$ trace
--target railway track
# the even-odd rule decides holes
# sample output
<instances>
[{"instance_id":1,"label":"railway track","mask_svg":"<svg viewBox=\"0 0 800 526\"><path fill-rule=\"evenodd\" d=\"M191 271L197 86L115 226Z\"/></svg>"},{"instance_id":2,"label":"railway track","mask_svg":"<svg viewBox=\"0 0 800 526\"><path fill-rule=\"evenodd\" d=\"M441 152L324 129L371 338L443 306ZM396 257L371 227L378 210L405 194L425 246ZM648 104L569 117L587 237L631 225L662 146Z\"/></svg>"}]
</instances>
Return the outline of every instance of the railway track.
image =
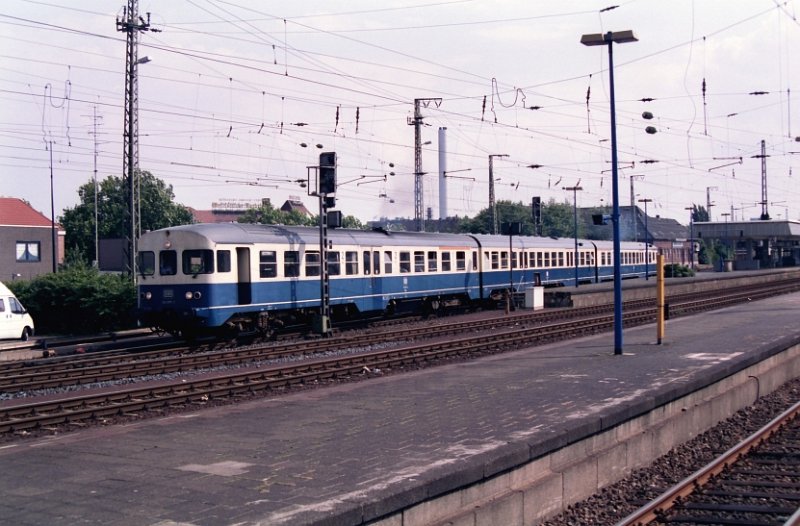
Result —
<instances>
[{"instance_id":1,"label":"railway track","mask_svg":"<svg viewBox=\"0 0 800 526\"><path fill-rule=\"evenodd\" d=\"M312 340L199 353L189 346L176 347L158 343L155 350L133 348L127 354L116 351L42 363L12 362L0 369L0 394L87 385L151 375L159 375L220 367L227 367L291 357L314 355L325 351L364 347L391 339L396 342L420 340L425 337L478 332L512 326L531 324L538 326L560 320L579 319L609 311L609 306L592 307L535 313L483 320L459 321L403 328L394 326L359 334L351 333L334 338ZM718 297L698 300L695 294L673 298L673 315L707 308L710 302L715 304L722 300ZM639 319L641 309L650 309L651 319L655 319L652 299L626 303L626 311L636 313L625 320L626 324L646 323L649 319ZM739 291L736 296L726 296L730 302L740 302L744 295L747 299L784 290L782 286Z\"/></svg>"},{"instance_id":2,"label":"railway track","mask_svg":"<svg viewBox=\"0 0 800 526\"><path fill-rule=\"evenodd\" d=\"M398 368L460 356L500 351L609 330L613 324L613 315L597 315L560 322L545 322L545 317L533 315L529 321L522 317L485 320L485 328L490 331L443 341L411 343L386 350L357 352L329 357L316 357L290 363L264 364L240 370L208 372L197 378L183 376L177 379L148 382L126 388L84 389L77 392L46 397L20 398L3 402L0 407L0 433L9 434L91 420L101 422L146 411L162 411L178 405L204 404L216 399L249 396L255 393L362 375L366 372ZM123 366L95 362L91 365L81 366L68 362L53 370L26 371L20 374L4 373L0 379L0 390L5 391L82 384L141 375L244 364L298 353L313 354L338 346L364 346L387 339L387 333L383 333L274 346L267 349L249 349L140 359ZM671 315L678 315L787 292L786 286L773 285L758 290L749 288L723 297L697 299L673 304ZM645 307L625 313L625 326L653 322L656 313L654 307ZM392 339L418 340L422 331L418 326L403 335L396 327L388 331ZM446 332L462 334L467 327L474 332L476 321L447 324ZM441 335L445 329L437 324L429 329ZM562 319L571 310L549 314ZM502 327L501 320L510 324Z\"/></svg>"},{"instance_id":3,"label":"railway track","mask_svg":"<svg viewBox=\"0 0 800 526\"><path fill-rule=\"evenodd\" d=\"M616 526L643 526L660 524L691 525L705 524L767 526L800 525L800 418L800 402L797 402L762 428L705 466L665 492L659 497L619 522Z\"/></svg>"}]
</instances>

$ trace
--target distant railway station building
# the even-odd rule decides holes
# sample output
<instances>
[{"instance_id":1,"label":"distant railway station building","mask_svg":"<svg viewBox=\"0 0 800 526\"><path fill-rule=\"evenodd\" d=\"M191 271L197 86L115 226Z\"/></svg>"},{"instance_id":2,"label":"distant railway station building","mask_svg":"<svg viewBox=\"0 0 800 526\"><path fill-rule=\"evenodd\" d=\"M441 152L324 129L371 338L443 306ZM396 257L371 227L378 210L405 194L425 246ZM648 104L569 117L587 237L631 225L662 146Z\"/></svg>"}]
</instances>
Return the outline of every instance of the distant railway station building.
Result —
<instances>
[{"instance_id":1,"label":"distant railway station building","mask_svg":"<svg viewBox=\"0 0 800 526\"><path fill-rule=\"evenodd\" d=\"M714 222L698 222L693 225L694 235L697 240L716 240L728 247L733 256L731 262L732 270L750 270L796 266L800 265L800 222L783 220L754 220L748 221Z\"/></svg>"}]
</instances>

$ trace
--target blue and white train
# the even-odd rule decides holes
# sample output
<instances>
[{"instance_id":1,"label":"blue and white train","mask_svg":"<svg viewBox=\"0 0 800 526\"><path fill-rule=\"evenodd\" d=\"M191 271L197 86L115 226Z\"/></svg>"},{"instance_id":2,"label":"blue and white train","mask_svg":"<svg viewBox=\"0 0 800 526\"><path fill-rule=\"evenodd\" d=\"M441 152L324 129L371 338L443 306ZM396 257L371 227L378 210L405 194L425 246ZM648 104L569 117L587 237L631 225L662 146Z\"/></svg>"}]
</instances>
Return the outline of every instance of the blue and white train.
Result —
<instances>
[{"instance_id":1,"label":"blue and white train","mask_svg":"<svg viewBox=\"0 0 800 526\"><path fill-rule=\"evenodd\" d=\"M212 333L270 332L287 324L308 323L320 310L321 284L320 236L317 228L228 223L184 225L146 233L138 241L139 318L143 325L188 337ZM424 233L331 229L328 233L327 255L331 314L333 321L361 316L388 315L409 311L435 312L441 309L496 303L511 286L516 293L533 286L575 285L574 240L536 237ZM578 282L589 283L613 279L612 242L581 240L578 252ZM645 253L650 254L649 270L654 272L655 250L646 251L644 243L623 243L621 249L622 278L645 276Z\"/></svg>"}]
</instances>

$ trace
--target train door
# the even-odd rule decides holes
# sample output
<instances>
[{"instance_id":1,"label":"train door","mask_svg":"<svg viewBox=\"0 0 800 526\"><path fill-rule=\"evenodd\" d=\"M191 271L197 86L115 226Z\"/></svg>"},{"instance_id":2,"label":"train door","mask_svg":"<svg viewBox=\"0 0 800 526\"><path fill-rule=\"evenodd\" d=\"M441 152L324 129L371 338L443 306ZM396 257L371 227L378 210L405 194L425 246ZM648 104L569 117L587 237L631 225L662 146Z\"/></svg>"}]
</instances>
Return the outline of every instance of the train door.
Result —
<instances>
[{"instance_id":1,"label":"train door","mask_svg":"<svg viewBox=\"0 0 800 526\"><path fill-rule=\"evenodd\" d=\"M363 265L365 277L366 288L365 292L369 300L369 310L379 310L383 309L383 284L382 275L383 267L382 255L380 249L376 247L368 247L363 250Z\"/></svg>"},{"instance_id":2,"label":"train door","mask_svg":"<svg viewBox=\"0 0 800 526\"><path fill-rule=\"evenodd\" d=\"M246 247L237 247L236 251L237 255L237 286L238 304L242 305L252 303L251 275L250 266L250 249Z\"/></svg>"}]
</instances>

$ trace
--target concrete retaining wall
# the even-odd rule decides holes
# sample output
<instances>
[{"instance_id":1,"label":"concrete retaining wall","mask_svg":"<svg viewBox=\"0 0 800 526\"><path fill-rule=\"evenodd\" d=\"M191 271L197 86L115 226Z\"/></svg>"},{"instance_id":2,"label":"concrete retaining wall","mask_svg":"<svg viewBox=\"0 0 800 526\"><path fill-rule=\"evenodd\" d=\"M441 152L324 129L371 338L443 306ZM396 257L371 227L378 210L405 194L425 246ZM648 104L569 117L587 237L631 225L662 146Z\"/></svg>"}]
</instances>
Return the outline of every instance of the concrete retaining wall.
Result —
<instances>
[{"instance_id":1,"label":"concrete retaining wall","mask_svg":"<svg viewBox=\"0 0 800 526\"><path fill-rule=\"evenodd\" d=\"M626 476L632 471L645 466L674 447L689 440L789 381L800 376L800 344L785 349L716 382L586 438L540 456L536 459L481 482L421 503L373 524L381 526L530 526L538 524Z\"/></svg>"}]
</instances>

